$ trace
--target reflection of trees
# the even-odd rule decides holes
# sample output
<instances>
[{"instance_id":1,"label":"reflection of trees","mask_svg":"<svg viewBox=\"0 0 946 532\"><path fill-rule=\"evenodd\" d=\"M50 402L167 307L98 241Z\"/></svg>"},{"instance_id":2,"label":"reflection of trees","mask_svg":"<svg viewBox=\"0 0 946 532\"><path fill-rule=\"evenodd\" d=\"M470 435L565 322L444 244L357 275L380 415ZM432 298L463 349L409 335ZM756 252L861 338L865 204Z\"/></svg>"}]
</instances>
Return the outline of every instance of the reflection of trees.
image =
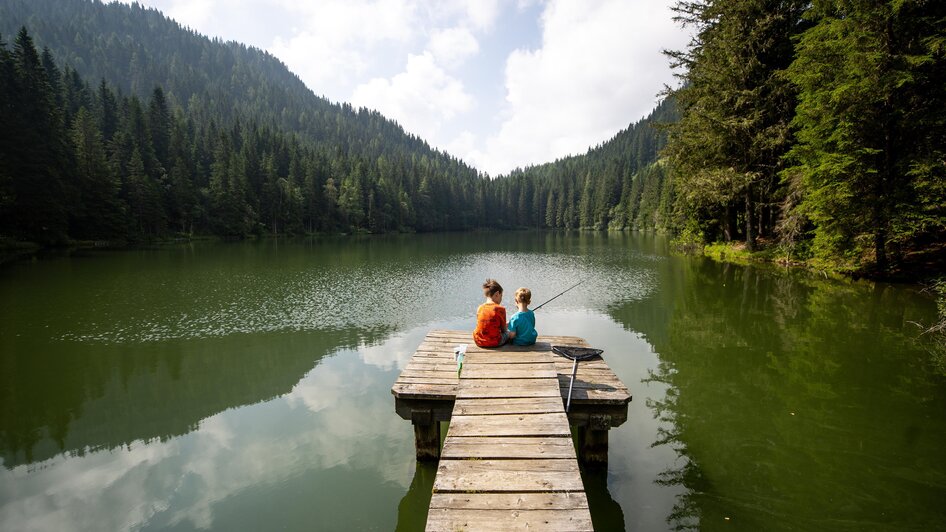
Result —
<instances>
[{"instance_id":1,"label":"reflection of trees","mask_svg":"<svg viewBox=\"0 0 946 532\"><path fill-rule=\"evenodd\" d=\"M625 531L625 523L623 510L618 502L614 500L608 488L607 481L607 468L591 467L581 467L581 474L582 480L589 505L594 530L601 531Z\"/></svg>"},{"instance_id":2,"label":"reflection of trees","mask_svg":"<svg viewBox=\"0 0 946 532\"><path fill-rule=\"evenodd\" d=\"M260 402L286 393L325 355L337 349L375 340L381 333L347 330L312 333L279 333L231 336L199 340L161 342L130 347L121 345L70 345L67 352L43 352L40 356L15 358L16 371L3 371L0 380L0 446L5 467L44 460L63 452L81 454L96 449L126 446L137 440L165 439L190 432L203 419L230 408ZM14 362L13 357L4 357L5 363ZM52 350L58 344L47 344L46 349Z\"/></svg>"},{"instance_id":3,"label":"reflection of trees","mask_svg":"<svg viewBox=\"0 0 946 532\"><path fill-rule=\"evenodd\" d=\"M848 529L905 524L911 527L936 527L946 516L939 502L946 496L946 464L942 464L941 442L946 440L946 392L931 374L910 322L927 320L933 305L907 289L823 281L701 261L689 261L663 267L660 292L654 299L611 309L615 319L647 336L662 360L649 379L669 386L666 398L648 404L666 425L653 445L670 445L680 457L672 468L662 473L656 482L684 488L667 522L678 529L712 529L734 524L743 529Z\"/></svg>"},{"instance_id":4,"label":"reflection of trees","mask_svg":"<svg viewBox=\"0 0 946 532\"><path fill-rule=\"evenodd\" d=\"M415 474L408 491L400 501L398 509L398 520L396 530L402 532L424 531L425 529L437 468L437 463L416 462Z\"/></svg>"}]
</instances>

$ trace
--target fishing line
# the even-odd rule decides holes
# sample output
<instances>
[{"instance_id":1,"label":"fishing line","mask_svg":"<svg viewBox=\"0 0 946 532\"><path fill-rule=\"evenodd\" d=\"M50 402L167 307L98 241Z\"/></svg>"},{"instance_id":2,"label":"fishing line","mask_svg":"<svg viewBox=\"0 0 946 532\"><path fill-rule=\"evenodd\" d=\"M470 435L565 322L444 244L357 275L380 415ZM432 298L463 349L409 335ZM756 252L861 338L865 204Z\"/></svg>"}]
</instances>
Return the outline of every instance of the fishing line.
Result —
<instances>
[{"instance_id":1,"label":"fishing line","mask_svg":"<svg viewBox=\"0 0 946 532\"><path fill-rule=\"evenodd\" d=\"M538 310L538 309L564 294L583 283L587 279L583 279L574 285L570 287L562 292L558 294L541 304L532 309L534 311Z\"/></svg>"}]
</instances>

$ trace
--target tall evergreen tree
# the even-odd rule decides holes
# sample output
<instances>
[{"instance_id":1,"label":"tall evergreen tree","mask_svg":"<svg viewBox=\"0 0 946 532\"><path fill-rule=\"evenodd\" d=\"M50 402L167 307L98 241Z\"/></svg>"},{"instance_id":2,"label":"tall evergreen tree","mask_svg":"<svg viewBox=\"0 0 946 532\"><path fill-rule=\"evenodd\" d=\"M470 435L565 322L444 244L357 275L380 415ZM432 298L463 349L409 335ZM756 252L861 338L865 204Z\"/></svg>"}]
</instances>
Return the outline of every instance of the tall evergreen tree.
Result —
<instances>
[{"instance_id":1,"label":"tall evergreen tree","mask_svg":"<svg viewBox=\"0 0 946 532\"><path fill-rule=\"evenodd\" d=\"M72 236L91 239L109 239L123 236L125 224L124 215L125 208L119 198L120 182L108 166L101 134L92 115L82 106L76 115L72 130L72 141L75 148L76 175L81 195L81 202L72 209L71 213L74 218L70 228Z\"/></svg>"},{"instance_id":2,"label":"tall evergreen tree","mask_svg":"<svg viewBox=\"0 0 946 532\"><path fill-rule=\"evenodd\" d=\"M27 29L22 27L16 38L12 57L15 71L10 101L12 105L10 121L6 126L13 132L6 154L15 201L9 212L9 223L24 237L41 243L54 243L66 238L67 226L62 178L68 164L66 151L67 147L63 125L46 69L43 65Z\"/></svg>"},{"instance_id":3,"label":"tall evergreen tree","mask_svg":"<svg viewBox=\"0 0 946 532\"><path fill-rule=\"evenodd\" d=\"M787 73L800 90L797 123L799 143L791 153L795 166L785 173L803 193L796 210L814 223L814 252L819 259L841 262L846 268L858 268L867 251L878 272L886 273L891 265L890 250L922 244L917 238L946 234L946 172L942 163L946 133L944 36L946 32L946 6L942 2L897 0L878 2L826 0L815 1L809 17L817 23L800 38L797 58Z\"/></svg>"},{"instance_id":4,"label":"tall evergreen tree","mask_svg":"<svg viewBox=\"0 0 946 532\"><path fill-rule=\"evenodd\" d=\"M792 39L802 28L801 15L810 3L806 0L680 0L674 8L680 21L695 28L695 37L688 50L669 53L674 66L684 68L682 87L672 92L680 109L680 121L672 126L667 152L674 164L688 209L697 216L707 232L731 239L741 235L751 250L760 228L767 233L771 228L759 205L771 209L783 196L778 177L782 157L790 145L789 127L795 103L794 89L781 73L791 62L793 55Z\"/></svg>"}]
</instances>

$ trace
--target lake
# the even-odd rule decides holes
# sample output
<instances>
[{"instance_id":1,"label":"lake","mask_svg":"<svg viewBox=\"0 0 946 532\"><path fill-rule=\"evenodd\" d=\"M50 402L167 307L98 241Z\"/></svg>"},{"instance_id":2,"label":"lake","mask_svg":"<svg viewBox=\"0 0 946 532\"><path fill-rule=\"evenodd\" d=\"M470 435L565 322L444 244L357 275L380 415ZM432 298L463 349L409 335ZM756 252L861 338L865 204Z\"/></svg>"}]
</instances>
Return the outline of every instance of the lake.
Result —
<instances>
[{"instance_id":1,"label":"lake","mask_svg":"<svg viewBox=\"0 0 946 532\"><path fill-rule=\"evenodd\" d=\"M718 264L703 258L673 256L664 237L644 234L511 232L377 236L192 243L122 251L87 251L15 263L0 270L0 530L423 530L435 468L414 461L412 426L395 414L391 385L429 329L473 329L484 278L495 277L505 287L508 310L516 287L529 287L537 304L584 278L585 283L536 312L538 333L581 336L598 349L633 394L627 423L610 432L610 468L583 474L597 530L921 530L942 529L946 520L946 377L936 372L921 327L935 321L935 301L914 287L821 279L806 272Z\"/></svg>"}]
</instances>

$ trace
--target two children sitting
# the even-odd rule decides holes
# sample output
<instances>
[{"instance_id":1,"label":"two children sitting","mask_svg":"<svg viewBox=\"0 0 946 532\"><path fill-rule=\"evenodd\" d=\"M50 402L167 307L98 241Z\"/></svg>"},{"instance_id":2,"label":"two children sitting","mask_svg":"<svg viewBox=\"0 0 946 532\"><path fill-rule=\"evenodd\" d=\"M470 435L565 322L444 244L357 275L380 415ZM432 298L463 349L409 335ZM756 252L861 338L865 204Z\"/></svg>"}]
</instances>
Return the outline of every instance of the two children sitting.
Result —
<instances>
[{"instance_id":1,"label":"two children sitting","mask_svg":"<svg viewBox=\"0 0 946 532\"><path fill-rule=\"evenodd\" d=\"M477 308L477 325L473 335L474 341L478 347L498 347L510 341L515 345L527 346L535 343L537 336L534 313L527 308L531 302L531 291L526 288L519 288L515 294L515 301L518 311L510 319L507 324L505 307L501 306L503 290L497 281L488 278L483 285L483 289L486 301Z\"/></svg>"}]
</instances>

